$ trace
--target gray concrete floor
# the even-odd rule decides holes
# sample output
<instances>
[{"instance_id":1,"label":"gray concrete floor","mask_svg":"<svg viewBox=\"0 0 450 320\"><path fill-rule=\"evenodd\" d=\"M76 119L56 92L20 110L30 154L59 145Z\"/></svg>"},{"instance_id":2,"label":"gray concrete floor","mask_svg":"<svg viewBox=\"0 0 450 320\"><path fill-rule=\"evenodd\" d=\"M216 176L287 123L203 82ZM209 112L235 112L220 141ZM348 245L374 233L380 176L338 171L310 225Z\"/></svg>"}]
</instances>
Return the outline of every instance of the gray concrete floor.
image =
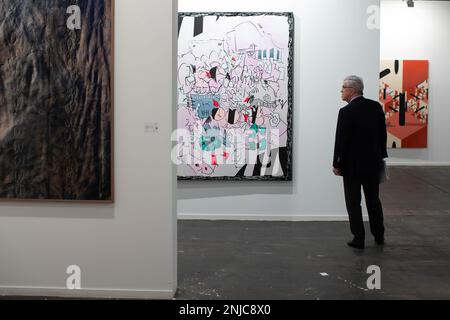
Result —
<instances>
[{"instance_id":1,"label":"gray concrete floor","mask_svg":"<svg viewBox=\"0 0 450 320\"><path fill-rule=\"evenodd\" d=\"M301 299L450 299L450 167L390 167L391 180L381 187L381 197L385 212L386 234L386 246L375 246L366 225L366 249L362 251L347 247L345 243L350 237L348 222L250 222L228 221L180 221L178 226L179 244L178 280L179 288L177 299L272 299L276 300ZM381 268L381 290L368 290L366 285L369 275L366 268L375 264Z\"/></svg>"}]
</instances>

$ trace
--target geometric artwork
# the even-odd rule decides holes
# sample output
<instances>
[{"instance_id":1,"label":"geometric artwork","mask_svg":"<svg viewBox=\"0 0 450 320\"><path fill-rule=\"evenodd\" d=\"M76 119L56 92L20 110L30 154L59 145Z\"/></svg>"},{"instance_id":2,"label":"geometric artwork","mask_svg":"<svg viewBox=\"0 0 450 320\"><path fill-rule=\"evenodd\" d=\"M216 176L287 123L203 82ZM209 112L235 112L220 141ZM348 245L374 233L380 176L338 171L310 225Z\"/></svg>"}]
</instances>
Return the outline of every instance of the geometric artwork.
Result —
<instances>
[{"instance_id":1,"label":"geometric artwork","mask_svg":"<svg viewBox=\"0 0 450 320\"><path fill-rule=\"evenodd\" d=\"M113 87L113 0L20 0L0 0L0 200L84 201L113 201L112 165Z\"/></svg>"},{"instance_id":2,"label":"geometric artwork","mask_svg":"<svg viewBox=\"0 0 450 320\"><path fill-rule=\"evenodd\" d=\"M178 164L178 179L185 180L292 180L293 62L294 45L293 41L294 23L293 13L182 13L179 15L178 66L177 147L174 161Z\"/></svg>"},{"instance_id":3,"label":"geometric artwork","mask_svg":"<svg viewBox=\"0 0 450 320\"><path fill-rule=\"evenodd\" d=\"M428 66L429 64L427 60L381 60L381 66L379 96L380 101L385 111L388 136L388 148L427 148L427 143L428 112L429 110L428 101L429 95Z\"/></svg>"}]
</instances>

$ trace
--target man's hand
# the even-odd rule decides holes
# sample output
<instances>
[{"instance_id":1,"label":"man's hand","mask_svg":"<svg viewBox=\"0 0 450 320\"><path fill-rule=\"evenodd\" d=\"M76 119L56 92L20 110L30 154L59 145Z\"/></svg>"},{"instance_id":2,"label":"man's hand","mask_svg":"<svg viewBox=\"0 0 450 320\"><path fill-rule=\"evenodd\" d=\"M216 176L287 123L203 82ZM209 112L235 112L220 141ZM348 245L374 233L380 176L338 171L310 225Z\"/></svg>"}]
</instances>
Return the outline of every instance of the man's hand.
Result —
<instances>
[{"instance_id":1,"label":"man's hand","mask_svg":"<svg viewBox=\"0 0 450 320\"><path fill-rule=\"evenodd\" d=\"M335 168L333 166L333 171L334 175L338 176L342 176L341 169Z\"/></svg>"}]
</instances>

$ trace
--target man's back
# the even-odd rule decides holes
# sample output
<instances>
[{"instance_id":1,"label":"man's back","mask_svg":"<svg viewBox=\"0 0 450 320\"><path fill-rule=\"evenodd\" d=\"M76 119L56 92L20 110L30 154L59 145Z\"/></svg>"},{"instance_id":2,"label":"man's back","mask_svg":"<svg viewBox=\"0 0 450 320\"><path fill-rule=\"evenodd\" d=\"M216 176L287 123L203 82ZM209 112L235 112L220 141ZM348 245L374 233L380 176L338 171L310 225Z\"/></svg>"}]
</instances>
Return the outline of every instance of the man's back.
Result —
<instances>
[{"instance_id":1,"label":"man's back","mask_svg":"<svg viewBox=\"0 0 450 320\"><path fill-rule=\"evenodd\" d=\"M340 110L337 134L337 143L335 153L335 159L338 158L340 163L338 165L342 170L343 176L364 176L376 174L379 171L382 159L387 157L386 144L387 137L386 130L385 117L381 105L377 102L361 97L357 97L345 107Z\"/></svg>"}]
</instances>

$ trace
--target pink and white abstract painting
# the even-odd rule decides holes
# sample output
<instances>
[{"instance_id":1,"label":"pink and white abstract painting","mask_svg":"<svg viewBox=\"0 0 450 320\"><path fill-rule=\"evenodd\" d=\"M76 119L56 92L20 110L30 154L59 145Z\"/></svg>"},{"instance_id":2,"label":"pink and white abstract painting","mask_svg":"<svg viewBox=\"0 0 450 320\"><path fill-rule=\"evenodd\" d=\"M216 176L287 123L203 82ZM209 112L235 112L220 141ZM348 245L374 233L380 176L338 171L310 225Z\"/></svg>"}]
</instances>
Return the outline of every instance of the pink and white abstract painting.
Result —
<instances>
[{"instance_id":1,"label":"pink and white abstract painting","mask_svg":"<svg viewBox=\"0 0 450 320\"><path fill-rule=\"evenodd\" d=\"M181 13L179 17L178 64L178 140L177 159L179 179L260 180L292 180L292 114L293 96L292 92L293 56L293 39L294 21L292 13Z\"/></svg>"}]
</instances>

